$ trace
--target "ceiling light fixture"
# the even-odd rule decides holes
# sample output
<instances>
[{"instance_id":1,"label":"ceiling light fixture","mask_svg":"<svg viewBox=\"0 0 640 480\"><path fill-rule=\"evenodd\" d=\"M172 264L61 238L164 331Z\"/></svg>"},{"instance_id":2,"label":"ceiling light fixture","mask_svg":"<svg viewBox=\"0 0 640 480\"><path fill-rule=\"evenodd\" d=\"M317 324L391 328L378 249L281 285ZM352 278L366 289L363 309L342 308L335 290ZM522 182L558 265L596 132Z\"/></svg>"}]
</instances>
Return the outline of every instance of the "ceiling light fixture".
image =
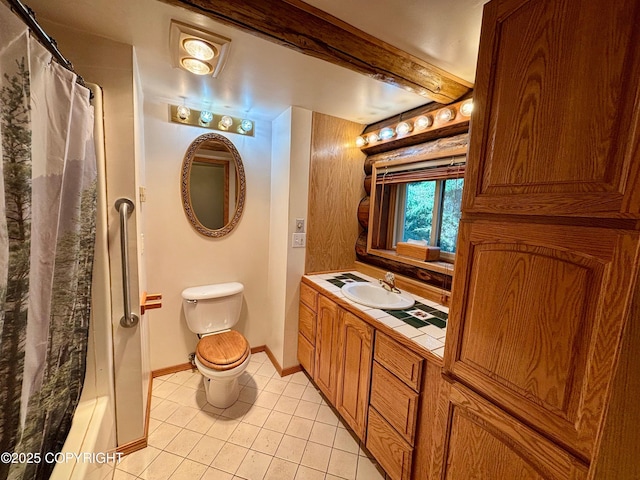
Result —
<instances>
[{"instance_id":1,"label":"ceiling light fixture","mask_svg":"<svg viewBox=\"0 0 640 480\"><path fill-rule=\"evenodd\" d=\"M358 148L360 148L366 145L367 144L367 140L362 136L358 136L356 139L355 143Z\"/></svg>"},{"instance_id":2,"label":"ceiling light fixture","mask_svg":"<svg viewBox=\"0 0 640 480\"><path fill-rule=\"evenodd\" d=\"M170 30L170 46L172 65L177 68L182 68L194 74L218 76L225 64L229 49L231 40L196 27L172 20Z\"/></svg>"},{"instance_id":3,"label":"ceiling light fixture","mask_svg":"<svg viewBox=\"0 0 640 480\"><path fill-rule=\"evenodd\" d=\"M374 132L367 135L366 139L368 144L371 144L377 142L379 139L378 135Z\"/></svg>"},{"instance_id":4,"label":"ceiling light fixture","mask_svg":"<svg viewBox=\"0 0 640 480\"><path fill-rule=\"evenodd\" d=\"M215 48L208 43L202 40L194 38L190 38L183 41L183 48L190 56L194 57L199 60L205 61L210 60L215 56L216 52Z\"/></svg>"},{"instance_id":5,"label":"ceiling light fixture","mask_svg":"<svg viewBox=\"0 0 640 480\"><path fill-rule=\"evenodd\" d=\"M192 73L199 75L206 75L210 74L213 70L212 65L206 62L199 60L195 58L186 57L181 60L181 64L184 68Z\"/></svg>"}]
</instances>

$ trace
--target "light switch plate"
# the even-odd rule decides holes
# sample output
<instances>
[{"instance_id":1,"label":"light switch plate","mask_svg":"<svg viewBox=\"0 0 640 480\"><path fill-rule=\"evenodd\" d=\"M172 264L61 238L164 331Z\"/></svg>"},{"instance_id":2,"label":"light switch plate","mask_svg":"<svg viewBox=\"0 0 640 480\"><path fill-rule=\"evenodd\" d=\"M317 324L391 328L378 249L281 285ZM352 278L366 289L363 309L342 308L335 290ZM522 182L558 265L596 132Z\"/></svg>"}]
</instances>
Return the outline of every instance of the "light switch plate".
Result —
<instances>
[{"instance_id":1,"label":"light switch plate","mask_svg":"<svg viewBox=\"0 0 640 480\"><path fill-rule=\"evenodd\" d=\"M296 218L295 221L295 232L298 233L304 233L305 231L305 219L303 218Z\"/></svg>"},{"instance_id":2,"label":"light switch plate","mask_svg":"<svg viewBox=\"0 0 640 480\"><path fill-rule=\"evenodd\" d=\"M295 248L302 248L306 247L306 234L304 233L293 233L292 236L292 247Z\"/></svg>"}]
</instances>

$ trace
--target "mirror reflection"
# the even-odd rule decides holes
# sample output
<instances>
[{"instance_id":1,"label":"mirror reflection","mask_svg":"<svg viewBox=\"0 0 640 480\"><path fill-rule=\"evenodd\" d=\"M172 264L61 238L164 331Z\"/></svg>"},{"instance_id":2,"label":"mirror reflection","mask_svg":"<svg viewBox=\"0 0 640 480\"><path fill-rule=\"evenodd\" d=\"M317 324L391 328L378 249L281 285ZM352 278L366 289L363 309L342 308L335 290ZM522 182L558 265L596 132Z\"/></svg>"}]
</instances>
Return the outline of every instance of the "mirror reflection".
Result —
<instances>
[{"instance_id":1,"label":"mirror reflection","mask_svg":"<svg viewBox=\"0 0 640 480\"><path fill-rule=\"evenodd\" d=\"M195 229L206 236L219 237L229 233L236 225L242 212L245 194L244 170L240 156L231 141L219 134L212 133L200 136L191 144L184 159L182 173L182 196L185 213Z\"/></svg>"}]
</instances>

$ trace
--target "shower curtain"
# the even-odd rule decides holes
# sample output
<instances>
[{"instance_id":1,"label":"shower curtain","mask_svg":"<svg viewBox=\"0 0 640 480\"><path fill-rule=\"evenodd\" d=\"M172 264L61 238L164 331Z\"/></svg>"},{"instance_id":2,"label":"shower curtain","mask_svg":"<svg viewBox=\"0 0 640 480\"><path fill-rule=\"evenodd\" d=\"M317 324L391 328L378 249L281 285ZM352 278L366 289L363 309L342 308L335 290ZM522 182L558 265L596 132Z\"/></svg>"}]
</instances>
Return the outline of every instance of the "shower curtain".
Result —
<instances>
[{"instance_id":1,"label":"shower curtain","mask_svg":"<svg viewBox=\"0 0 640 480\"><path fill-rule=\"evenodd\" d=\"M93 138L93 113L87 89L75 83L75 75L52 61L48 51L31 37L25 26L0 1L0 157L0 398L0 479L48 479L68 433L84 380L91 292L91 277L95 236L96 174Z\"/></svg>"}]
</instances>

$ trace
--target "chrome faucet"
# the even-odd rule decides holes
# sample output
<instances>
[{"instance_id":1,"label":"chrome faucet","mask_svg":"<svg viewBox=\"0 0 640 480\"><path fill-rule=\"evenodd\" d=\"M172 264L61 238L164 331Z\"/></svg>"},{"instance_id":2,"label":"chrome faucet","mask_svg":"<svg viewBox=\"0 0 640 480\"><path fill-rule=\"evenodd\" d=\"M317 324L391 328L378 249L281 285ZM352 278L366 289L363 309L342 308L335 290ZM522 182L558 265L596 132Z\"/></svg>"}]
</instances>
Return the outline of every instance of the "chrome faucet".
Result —
<instances>
[{"instance_id":1,"label":"chrome faucet","mask_svg":"<svg viewBox=\"0 0 640 480\"><path fill-rule=\"evenodd\" d=\"M395 285L395 275L391 272L386 272L384 279L379 279L379 283L384 289L394 293L401 293L399 289Z\"/></svg>"}]
</instances>

